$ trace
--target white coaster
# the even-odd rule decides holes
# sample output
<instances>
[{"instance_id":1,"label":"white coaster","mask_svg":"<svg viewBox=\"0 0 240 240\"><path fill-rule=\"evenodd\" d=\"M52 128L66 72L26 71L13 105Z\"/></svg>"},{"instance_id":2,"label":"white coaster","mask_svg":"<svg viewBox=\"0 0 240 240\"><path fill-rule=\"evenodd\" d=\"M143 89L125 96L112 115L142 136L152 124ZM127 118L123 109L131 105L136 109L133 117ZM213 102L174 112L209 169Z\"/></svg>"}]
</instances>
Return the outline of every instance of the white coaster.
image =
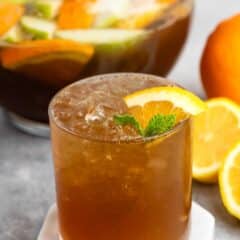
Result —
<instances>
[{"instance_id":1,"label":"white coaster","mask_svg":"<svg viewBox=\"0 0 240 240\"><path fill-rule=\"evenodd\" d=\"M189 240L214 240L215 219L214 218L211 214L199 205L198 204L193 202L192 209L191 219L192 219L191 223L190 236ZM57 209L55 204L50 209L45 219L43 226L37 239L38 240L59 240L58 235L57 213Z\"/></svg>"}]
</instances>

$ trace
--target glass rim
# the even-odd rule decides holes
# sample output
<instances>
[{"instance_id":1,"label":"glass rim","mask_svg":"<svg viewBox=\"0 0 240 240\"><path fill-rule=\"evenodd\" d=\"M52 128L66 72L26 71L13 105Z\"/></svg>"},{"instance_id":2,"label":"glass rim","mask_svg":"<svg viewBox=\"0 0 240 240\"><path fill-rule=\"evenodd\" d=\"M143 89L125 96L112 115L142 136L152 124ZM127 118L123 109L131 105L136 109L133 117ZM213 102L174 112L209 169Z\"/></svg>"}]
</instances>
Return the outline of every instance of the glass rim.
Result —
<instances>
[{"instance_id":1,"label":"glass rim","mask_svg":"<svg viewBox=\"0 0 240 240\"><path fill-rule=\"evenodd\" d=\"M136 76L149 77L161 80L166 80L168 84L178 85L173 82L159 76L154 75L150 74L138 73L109 73L107 74L103 74L97 75L79 80L69 85L68 85L56 93L50 102L48 109L48 113L50 125L50 131L51 129L51 125L52 123L61 131L67 134L78 138L84 140L92 142L106 143L111 144L136 144L149 143L153 141L158 139L163 138L170 136L175 133L176 133L181 129L190 121L191 117L192 116L188 115L181 121L177 124L170 130L164 133L155 136L149 137L144 138L140 136L138 137L132 137L128 139L120 139L122 138L112 140L108 140L103 138L99 138L81 135L80 133L77 133L65 127L60 125L54 118L53 115L53 110L52 112L54 102L58 95L64 91L68 88L78 83L79 84L94 80L101 78L109 78L111 79L118 76Z\"/></svg>"},{"instance_id":2,"label":"glass rim","mask_svg":"<svg viewBox=\"0 0 240 240\"><path fill-rule=\"evenodd\" d=\"M149 32L160 29L164 29L164 28L169 26L173 24L179 19L183 18L185 16L174 14L174 13L177 8L183 4L189 5L190 7L190 11L191 11L193 4L194 0L176 0L176 2L170 5L163 14L163 15L159 17L156 21L149 25L148 27L139 29L140 30L145 30ZM20 46L21 42L19 43L7 43L0 40L0 47L26 48L28 48L24 46ZM49 39L50 41L53 40L58 40L56 39L62 40L58 38L52 38L54 39ZM33 42L34 42L34 40L30 40ZM123 29L118 29L121 30L125 30ZM167 21L162 21L165 20Z\"/></svg>"}]
</instances>

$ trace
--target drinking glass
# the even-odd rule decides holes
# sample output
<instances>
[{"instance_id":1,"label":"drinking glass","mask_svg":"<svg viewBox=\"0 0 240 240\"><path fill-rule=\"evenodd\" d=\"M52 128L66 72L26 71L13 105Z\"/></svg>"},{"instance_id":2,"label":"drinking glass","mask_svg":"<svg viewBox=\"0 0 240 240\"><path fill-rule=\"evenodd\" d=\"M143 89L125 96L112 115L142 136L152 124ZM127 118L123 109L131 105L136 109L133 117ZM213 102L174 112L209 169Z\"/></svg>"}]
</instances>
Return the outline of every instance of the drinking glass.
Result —
<instances>
[{"instance_id":1,"label":"drinking glass","mask_svg":"<svg viewBox=\"0 0 240 240\"><path fill-rule=\"evenodd\" d=\"M120 108L125 108L120 101L121 97L138 90L156 86L164 86L173 85L169 81L152 75L136 74L112 74L108 75L98 76L77 82L65 88L56 95L52 101L49 110L55 173L58 212L61 238L67 240L85 239L90 240L157 240L161 239L168 240L188 240L189 218L191 206L191 164L190 149L191 145L190 132L190 119L186 118L170 131L161 135L149 138L139 138L132 136L130 130L126 132L114 127L108 121L115 112L121 112ZM99 120L99 116L104 118Z\"/></svg>"}]
</instances>

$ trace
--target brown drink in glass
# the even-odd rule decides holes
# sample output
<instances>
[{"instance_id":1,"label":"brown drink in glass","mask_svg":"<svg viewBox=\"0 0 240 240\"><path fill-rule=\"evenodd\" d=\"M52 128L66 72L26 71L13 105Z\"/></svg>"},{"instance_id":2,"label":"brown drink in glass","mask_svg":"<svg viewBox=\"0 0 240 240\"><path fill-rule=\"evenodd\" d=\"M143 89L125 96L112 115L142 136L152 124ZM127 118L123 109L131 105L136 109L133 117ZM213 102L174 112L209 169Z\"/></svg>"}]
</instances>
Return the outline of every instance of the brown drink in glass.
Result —
<instances>
[{"instance_id":1,"label":"brown drink in glass","mask_svg":"<svg viewBox=\"0 0 240 240\"><path fill-rule=\"evenodd\" d=\"M112 74L99 76L77 82L67 87L55 96L49 108L55 172L56 186L61 236L63 240L74 240L78 239L91 240L157 240L161 239L168 240L188 240L189 217L191 206L191 170L190 147L190 119L185 119L170 131L161 135L149 138L139 137L133 129L116 126L113 121L113 115L127 112L127 107L122 98L127 95L138 90L158 86L172 85L172 83L161 78L150 75L132 74Z\"/></svg>"}]
</instances>

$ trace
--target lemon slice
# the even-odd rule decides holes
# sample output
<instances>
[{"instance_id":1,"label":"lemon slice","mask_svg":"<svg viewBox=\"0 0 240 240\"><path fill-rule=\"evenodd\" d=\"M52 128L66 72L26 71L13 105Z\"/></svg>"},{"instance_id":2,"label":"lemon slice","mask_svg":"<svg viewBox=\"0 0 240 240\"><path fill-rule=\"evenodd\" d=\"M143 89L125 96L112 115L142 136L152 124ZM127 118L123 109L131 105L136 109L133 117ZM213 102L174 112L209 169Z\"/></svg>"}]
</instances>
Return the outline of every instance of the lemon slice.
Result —
<instances>
[{"instance_id":1,"label":"lemon slice","mask_svg":"<svg viewBox=\"0 0 240 240\"><path fill-rule=\"evenodd\" d=\"M198 114L206 109L205 103L196 96L186 90L173 86L164 86L158 87L150 88L136 92L132 94L125 97L124 99L129 109L129 112L136 117L140 123L145 127L150 118L156 114L175 114L178 122L185 118L189 115L194 115Z\"/></svg>"},{"instance_id":2,"label":"lemon slice","mask_svg":"<svg viewBox=\"0 0 240 240\"><path fill-rule=\"evenodd\" d=\"M220 190L223 202L226 208L230 214L240 219L240 189L239 185L240 181L240 142L234 146L228 153L220 171L219 178Z\"/></svg>"},{"instance_id":3,"label":"lemon slice","mask_svg":"<svg viewBox=\"0 0 240 240\"><path fill-rule=\"evenodd\" d=\"M218 171L221 164L224 161L226 154L234 143L239 140L240 132L240 107L236 104L228 99L222 98L218 98L207 101L208 110L194 118L193 131L193 177L197 180L203 182L210 183L217 182L218 178Z\"/></svg>"}]
</instances>

